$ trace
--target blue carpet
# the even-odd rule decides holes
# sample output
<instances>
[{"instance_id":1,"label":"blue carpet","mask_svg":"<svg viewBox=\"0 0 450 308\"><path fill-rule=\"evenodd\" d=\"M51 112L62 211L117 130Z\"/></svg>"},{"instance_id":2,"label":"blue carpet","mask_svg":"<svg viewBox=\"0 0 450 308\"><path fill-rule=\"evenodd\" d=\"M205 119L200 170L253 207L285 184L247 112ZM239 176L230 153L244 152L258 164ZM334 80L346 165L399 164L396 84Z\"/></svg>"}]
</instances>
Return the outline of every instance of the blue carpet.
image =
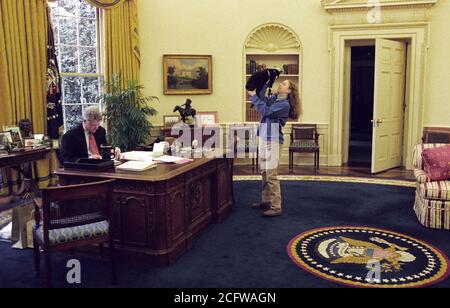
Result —
<instances>
[{"instance_id":1,"label":"blue carpet","mask_svg":"<svg viewBox=\"0 0 450 308\"><path fill-rule=\"evenodd\" d=\"M145 265L121 260L118 270L120 287L137 287L182 288L186 287L203 288L286 288L309 287L341 287L341 286L314 276L300 269L289 258L286 252L286 245L294 236L306 230L321 227L342 225L376 227L390 230L408 235L430 243L450 256L450 232L423 228L418 222L413 211L414 188L367 184L287 181L282 182L283 202L284 212L283 216L274 218L262 218L258 210L249 209L249 204L259 201L260 189L260 182L252 181L234 183L236 203L233 213L221 225L211 224L194 239L192 249L181 257L173 266L164 268L152 268ZM32 250L19 251L11 249L8 244L0 243L0 287L40 287L44 285L44 280L35 278L34 273ZM82 287L110 287L110 271L109 262L81 256L82 276ZM63 254L55 254L53 258L54 278L54 287L71 287L66 282L66 262L73 257ZM450 281L448 280L434 286L443 287L450 287Z\"/></svg>"}]
</instances>

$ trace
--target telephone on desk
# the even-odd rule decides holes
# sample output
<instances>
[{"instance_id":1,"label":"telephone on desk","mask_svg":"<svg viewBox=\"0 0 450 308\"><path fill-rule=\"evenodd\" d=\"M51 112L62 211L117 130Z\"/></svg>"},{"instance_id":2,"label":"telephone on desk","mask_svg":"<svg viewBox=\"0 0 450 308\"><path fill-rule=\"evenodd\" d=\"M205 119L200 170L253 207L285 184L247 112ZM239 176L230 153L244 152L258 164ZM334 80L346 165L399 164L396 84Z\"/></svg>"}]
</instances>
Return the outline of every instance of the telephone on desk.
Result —
<instances>
[{"instance_id":1,"label":"telephone on desk","mask_svg":"<svg viewBox=\"0 0 450 308\"><path fill-rule=\"evenodd\" d=\"M156 143L160 143L165 141L165 137L163 136L159 136L155 138L147 145L138 145L136 148L137 151L153 151L153 148Z\"/></svg>"}]
</instances>

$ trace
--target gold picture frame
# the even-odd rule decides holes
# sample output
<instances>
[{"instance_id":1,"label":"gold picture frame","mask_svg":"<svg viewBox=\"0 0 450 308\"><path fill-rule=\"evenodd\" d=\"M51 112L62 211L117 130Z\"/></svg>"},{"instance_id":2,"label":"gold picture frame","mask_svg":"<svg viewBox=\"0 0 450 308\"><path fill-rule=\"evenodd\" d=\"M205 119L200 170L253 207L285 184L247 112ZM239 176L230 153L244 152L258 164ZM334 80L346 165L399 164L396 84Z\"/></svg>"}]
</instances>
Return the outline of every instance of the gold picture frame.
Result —
<instances>
[{"instance_id":1,"label":"gold picture frame","mask_svg":"<svg viewBox=\"0 0 450 308\"><path fill-rule=\"evenodd\" d=\"M163 118L163 123L164 127L171 127L175 124L181 121L181 119L180 115L164 115Z\"/></svg>"},{"instance_id":2,"label":"gold picture frame","mask_svg":"<svg viewBox=\"0 0 450 308\"><path fill-rule=\"evenodd\" d=\"M3 145L11 144L13 142L12 137L10 132L9 131L7 132L0 132L0 144Z\"/></svg>"},{"instance_id":3,"label":"gold picture frame","mask_svg":"<svg viewBox=\"0 0 450 308\"><path fill-rule=\"evenodd\" d=\"M164 95L180 95L203 94L212 94L212 55L163 55L163 73Z\"/></svg>"},{"instance_id":4,"label":"gold picture frame","mask_svg":"<svg viewBox=\"0 0 450 308\"><path fill-rule=\"evenodd\" d=\"M23 139L21 135L20 127L12 125L14 126L3 126L3 132L9 132L12 138L12 143L16 145L18 148L22 148L23 146Z\"/></svg>"}]
</instances>

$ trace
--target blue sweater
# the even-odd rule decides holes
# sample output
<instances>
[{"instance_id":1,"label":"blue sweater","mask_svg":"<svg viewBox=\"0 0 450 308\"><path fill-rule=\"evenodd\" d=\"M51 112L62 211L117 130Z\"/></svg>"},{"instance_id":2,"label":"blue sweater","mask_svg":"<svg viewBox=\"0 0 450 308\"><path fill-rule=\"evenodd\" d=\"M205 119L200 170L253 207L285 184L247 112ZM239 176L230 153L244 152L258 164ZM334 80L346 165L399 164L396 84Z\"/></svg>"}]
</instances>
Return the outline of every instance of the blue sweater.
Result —
<instances>
[{"instance_id":1,"label":"blue sweater","mask_svg":"<svg viewBox=\"0 0 450 308\"><path fill-rule=\"evenodd\" d=\"M266 84L257 95L252 96L251 100L252 104L260 115L261 116L260 125L258 132L258 135L264 140L277 142L283 145L284 141L282 130L288 120L290 109L290 105L288 99L278 99L277 96L271 96L269 97L265 96L265 92L268 86Z\"/></svg>"}]
</instances>

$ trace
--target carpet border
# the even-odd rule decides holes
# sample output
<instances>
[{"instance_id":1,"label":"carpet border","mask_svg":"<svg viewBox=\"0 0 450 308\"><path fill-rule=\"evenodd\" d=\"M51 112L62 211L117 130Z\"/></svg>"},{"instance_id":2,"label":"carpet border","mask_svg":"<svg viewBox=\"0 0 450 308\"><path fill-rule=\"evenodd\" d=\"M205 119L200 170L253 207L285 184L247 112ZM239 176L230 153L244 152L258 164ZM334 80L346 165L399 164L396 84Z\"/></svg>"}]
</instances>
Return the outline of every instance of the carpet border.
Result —
<instances>
[{"instance_id":1,"label":"carpet border","mask_svg":"<svg viewBox=\"0 0 450 308\"><path fill-rule=\"evenodd\" d=\"M383 185L396 186L409 187L416 188L416 181L410 180L411 181L405 180L390 179L378 178L373 178L346 176L341 176L301 175L279 175L278 178L283 181L306 181L329 182L338 182L353 183L370 184ZM255 175L233 175L233 181L260 181L262 176Z\"/></svg>"}]
</instances>

